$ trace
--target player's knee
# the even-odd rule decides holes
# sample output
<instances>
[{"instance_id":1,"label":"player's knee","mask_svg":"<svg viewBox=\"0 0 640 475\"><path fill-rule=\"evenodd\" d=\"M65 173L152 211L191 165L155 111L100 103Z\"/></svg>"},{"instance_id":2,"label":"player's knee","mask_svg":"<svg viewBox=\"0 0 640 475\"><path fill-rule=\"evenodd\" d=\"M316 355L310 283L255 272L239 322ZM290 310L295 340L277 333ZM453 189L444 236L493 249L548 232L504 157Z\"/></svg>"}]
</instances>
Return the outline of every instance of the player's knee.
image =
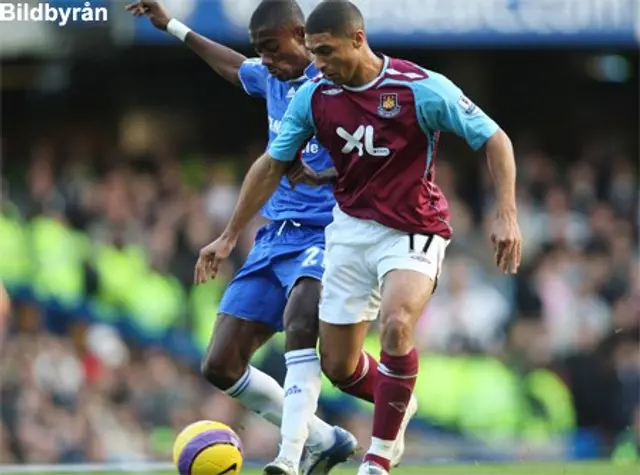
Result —
<instances>
[{"instance_id":1,"label":"player's knee","mask_svg":"<svg viewBox=\"0 0 640 475\"><path fill-rule=\"evenodd\" d=\"M317 312L313 309L308 309L305 311L301 311L285 321L286 351L291 351L316 347L318 335L318 325Z\"/></svg>"},{"instance_id":2,"label":"player's knee","mask_svg":"<svg viewBox=\"0 0 640 475\"><path fill-rule=\"evenodd\" d=\"M317 347L316 346L317 340L317 328L310 327L306 327L301 323L291 323L285 328L286 344L285 342L286 351L291 351Z\"/></svg>"},{"instance_id":3,"label":"player's knee","mask_svg":"<svg viewBox=\"0 0 640 475\"><path fill-rule=\"evenodd\" d=\"M411 349L413 340L413 330L411 314L406 310L400 307L391 311L385 315L382 315L380 333L382 350L391 355L402 355Z\"/></svg>"},{"instance_id":4,"label":"player's knee","mask_svg":"<svg viewBox=\"0 0 640 475\"><path fill-rule=\"evenodd\" d=\"M200 370L204 379L214 386L223 391L233 386L242 376L246 370L246 364L223 355L213 354L207 354L202 360Z\"/></svg>"}]
</instances>

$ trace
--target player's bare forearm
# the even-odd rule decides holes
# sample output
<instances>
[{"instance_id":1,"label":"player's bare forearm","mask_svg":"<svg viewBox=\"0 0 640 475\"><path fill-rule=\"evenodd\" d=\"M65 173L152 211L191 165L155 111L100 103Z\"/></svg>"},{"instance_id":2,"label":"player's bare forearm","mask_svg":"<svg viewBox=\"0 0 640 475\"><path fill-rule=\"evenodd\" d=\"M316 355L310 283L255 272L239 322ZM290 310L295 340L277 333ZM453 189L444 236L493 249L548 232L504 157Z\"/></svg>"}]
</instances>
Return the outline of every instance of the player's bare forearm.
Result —
<instances>
[{"instance_id":1,"label":"player's bare forearm","mask_svg":"<svg viewBox=\"0 0 640 475\"><path fill-rule=\"evenodd\" d=\"M290 165L290 162L278 161L273 159L266 153L255 161L246 175L242 185L238 201L232 216L223 234L226 238L235 239L250 221L269 199L278 186L282 177L287 171Z\"/></svg>"},{"instance_id":2,"label":"player's bare forearm","mask_svg":"<svg viewBox=\"0 0 640 475\"><path fill-rule=\"evenodd\" d=\"M245 56L232 49L211 40L191 30L187 35L185 41L188 47L204 60L212 69L224 79L237 86L241 86L238 74L240 66L246 60Z\"/></svg>"},{"instance_id":3,"label":"player's bare forearm","mask_svg":"<svg viewBox=\"0 0 640 475\"><path fill-rule=\"evenodd\" d=\"M497 211L500 213L516 213L516 167L513 148L511 141L504 131L500 130L489 139L485 145L488 167L496 189L496 199Z\"/></svg>"},{"instance_id":4,"label":"player's bare forearm","mask_svg":"<svg viewBox=\"0 0 640 475\"><path fill-rule=\"evenodd\" d=\"M318 178L319 184L325 185L328 184L334 185L337 180L337 172L335 168L331 167L318 173Z\"/></svg>"}]
</instances>

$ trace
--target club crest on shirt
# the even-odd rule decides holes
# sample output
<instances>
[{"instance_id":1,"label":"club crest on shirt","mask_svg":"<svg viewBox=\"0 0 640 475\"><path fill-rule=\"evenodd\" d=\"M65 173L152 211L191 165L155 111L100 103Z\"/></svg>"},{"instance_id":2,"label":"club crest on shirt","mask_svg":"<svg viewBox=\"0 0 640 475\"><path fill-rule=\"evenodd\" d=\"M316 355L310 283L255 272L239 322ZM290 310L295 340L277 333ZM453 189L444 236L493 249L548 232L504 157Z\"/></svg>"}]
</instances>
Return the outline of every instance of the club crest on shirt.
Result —
<instances>
[{"instance_id":1,"label":"club crest on shirt","mask_svg":"<svg viewBox=\"0 0 640 475\"><path fill-rule=\"evenodd\" d=\"M396 116L400 111L402 107L398 103L398 93L382 93L380 96L380 102L378 108L378 113L381 117L390 118Z\"/></svg>"}]
</instances>

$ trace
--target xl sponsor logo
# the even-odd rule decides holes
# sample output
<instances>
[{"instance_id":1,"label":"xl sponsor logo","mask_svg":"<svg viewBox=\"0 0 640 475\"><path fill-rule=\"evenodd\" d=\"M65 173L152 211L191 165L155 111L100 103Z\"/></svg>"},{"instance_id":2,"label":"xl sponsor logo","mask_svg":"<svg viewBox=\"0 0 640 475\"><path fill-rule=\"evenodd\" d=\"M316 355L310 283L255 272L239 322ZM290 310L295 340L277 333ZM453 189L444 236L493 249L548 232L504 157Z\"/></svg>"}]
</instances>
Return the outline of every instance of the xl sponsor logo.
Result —
<instances>
[{"instance_id":1,"label":"xl sponsor logo","mask_svg":"<svg viewBox=\"0 0 640 475\"><path fill-rule=\"evenodd\" d=\"M345 140L345 144L341 150L345 154L351 154L354 150L357 151L359 157L363 157L366 154L373 157L388 157L391 153L390 149L386 147L376 147L374 144L374 127L369 125L368 126L360 125L352 134L345 129L339 126L336 130L338 136Z\"/></svg>"}]
</instances>

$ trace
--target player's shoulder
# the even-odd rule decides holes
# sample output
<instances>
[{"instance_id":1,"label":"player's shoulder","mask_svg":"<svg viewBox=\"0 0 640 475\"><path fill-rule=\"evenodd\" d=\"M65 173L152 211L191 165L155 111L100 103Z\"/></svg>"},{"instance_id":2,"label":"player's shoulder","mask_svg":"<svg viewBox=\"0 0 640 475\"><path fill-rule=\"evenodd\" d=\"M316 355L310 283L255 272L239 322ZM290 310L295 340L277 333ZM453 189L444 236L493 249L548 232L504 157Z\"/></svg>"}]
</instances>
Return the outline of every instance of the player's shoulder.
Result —
<instances>
[{"instance_id":1,"label":"player's shoulder","mask_svg":"<svg viewBox=\"0 0 640 475\"><path fill-rule=\"evenodd\" d=\"M259 77L267 82L272 87L280 87L278 88L290 87L289 81L282 81L271 74L266 66L262 62L261 58L256 57L254 58L247 58L241 63L240 72L241 76L245 76L250 75L250 76Z\"/></svg>"},{"instance_id":2,"label":"player's shoulder","mask_svg":"<svg viewBox=\"0 0 640 475\"><path fill-rule=\"evenodd\" d=\"M268 68L263 64L260 58L254 57L256 58L247 58L242 62L240 70L249 71L255 74L260 74L268 77L269 73Z\"/></svg>"},{"instance_id":3,"label":"player's shoulder","mask_svg":"<svg viewBox=\"0 0 640 475\"><path fill-rule=\"evenodd\" d=\"M304 83L297 91L296 96L300 95L305 98L310 100L316 93L321 92L326 95L331 95L331 92L326 92L332 89L336 89L342 91L342 89L338 88L325 78L322 74L319 74Z\"/></svg>"},{"instance_id":4,"label":"player's shoulder","mask_svg":"<svg viewBox=\"0 0 640 475\"><path fill-rule=\"evenodd\" d=\"M385 77L392 80L401 81L409 83L428 79L431 72L410 61L398 58L387 58L387 66L384 71Z\"/></svg>"},{"instance_id":5,"label":"player's shoulder","mask_svg":"<svg viewBox=\"0 0 640 475\"><path fill-rule=\"evenodd\" d=\"M440 97L448 97L452 94L460 94L460 89L450 79L443 74L437 72L423 67L412 62L405 60L393 58L390 61L386 72L387 78L394 81L406 83L406 86L412 89L417 98L426 99Z\"/></svg>"}]
</instances>

